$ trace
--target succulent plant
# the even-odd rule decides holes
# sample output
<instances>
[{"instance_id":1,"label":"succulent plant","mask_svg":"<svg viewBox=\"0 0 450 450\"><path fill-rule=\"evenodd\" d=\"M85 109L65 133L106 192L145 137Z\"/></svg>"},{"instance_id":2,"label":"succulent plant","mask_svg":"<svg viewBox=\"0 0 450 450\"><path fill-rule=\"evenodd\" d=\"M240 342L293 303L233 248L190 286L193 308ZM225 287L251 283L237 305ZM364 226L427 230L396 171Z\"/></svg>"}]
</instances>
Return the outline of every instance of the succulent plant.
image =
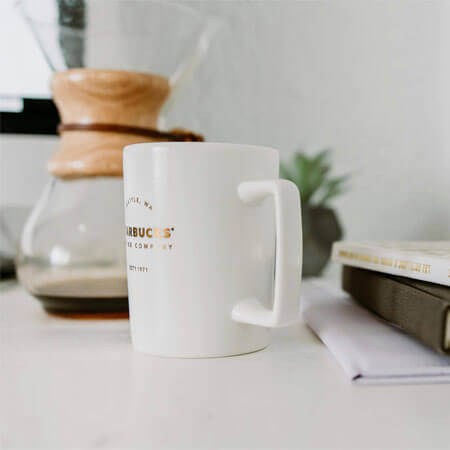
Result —
<instances>
[{"instance_id":1,"label":"succulent plant","mask_svg":"<svg viewBox=\"0 0 450 450\"><path fill-rule=\"evenodd\" d=\"M331 166L329 160L331 150L325 149L314 156L310 156L298 151L294 156L290 165L280 164L280 177L287 179L296 184L301 194L302 208L303 243L303 266L302 273L304 277L320 275L329 259L333 242L342 238L342 229L335 211L328 206L332 199L344 192L345 184L349 177L348 175L334 177L330 175Z\"/></svg>"},{"instance_id":2,"label":"succulent plant","mask_svg":"<svg viewBox=\"0 0 450 450\"><path fill-rule=\"evenodd\" d=\"M321 151L316 155L310 157L302 152L296 152L290 165L281 163L280 168L280 177L287 179L295 183L299 189L303 205L308 205L327 206L331 199L341 194L344 190L344 186L349 177L348 175L337 177L330 176L331 167L329 162L330 150L326 149Z\"/></svg>"}]
</instances>

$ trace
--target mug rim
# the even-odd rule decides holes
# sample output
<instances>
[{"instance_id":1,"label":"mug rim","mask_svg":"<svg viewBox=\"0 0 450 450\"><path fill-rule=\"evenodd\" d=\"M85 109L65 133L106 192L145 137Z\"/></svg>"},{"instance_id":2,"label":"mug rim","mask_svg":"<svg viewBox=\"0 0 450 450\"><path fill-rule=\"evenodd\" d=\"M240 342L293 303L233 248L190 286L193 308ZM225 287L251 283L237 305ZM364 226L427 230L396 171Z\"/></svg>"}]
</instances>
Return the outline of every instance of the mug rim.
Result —
<instances>
[{"instance_id":1,"label":"mug rim","mask_svg":"<svg viewBox=\"0 0 450 450\"><path fill-rule=\"evenodd\" d=\"M144 142L126 145L123 149L124 153L129 153L133 151L142 150L154 152L161 152L174 150L178 150L182 148L186 150L204 150L209 149L215 151L223 150L224 151L249 151L247 150L270 153L278 157L279 155L279 151L271 147L248 144L241 144L222 142L173 142L167 141L155 142L151 142Z\"/></svg>"}]
</instances>

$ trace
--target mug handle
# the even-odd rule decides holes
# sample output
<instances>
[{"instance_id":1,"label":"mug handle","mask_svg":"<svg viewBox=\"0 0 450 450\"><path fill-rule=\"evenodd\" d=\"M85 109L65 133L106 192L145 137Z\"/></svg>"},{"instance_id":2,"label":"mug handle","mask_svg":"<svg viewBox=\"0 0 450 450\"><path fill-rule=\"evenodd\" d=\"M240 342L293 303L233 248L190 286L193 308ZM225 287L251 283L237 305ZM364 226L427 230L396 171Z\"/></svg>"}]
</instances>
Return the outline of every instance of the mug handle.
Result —
<instances>
[{"instance_id":1,"label":"mug handle","mask_svg":"<svg viewBox=\"0 0 450 450\"><path fill-rule=\"evenodd\" d=\"M239 183L237 190L239 198L247 205L251 206L260 204L262 200L269 196L273 197L275 209L276 237L276 259L273 306L271 310L262 305L258 299L254 298L245 299L235 305L232 311L232 319L239 322L268 327L279 327L286 326L298 321L299 313L300 289L302 261L302 239L300 197L298 189L295 184L287 180L277 179L273 180L251 181Z\"/></svg>"}]
</instances>

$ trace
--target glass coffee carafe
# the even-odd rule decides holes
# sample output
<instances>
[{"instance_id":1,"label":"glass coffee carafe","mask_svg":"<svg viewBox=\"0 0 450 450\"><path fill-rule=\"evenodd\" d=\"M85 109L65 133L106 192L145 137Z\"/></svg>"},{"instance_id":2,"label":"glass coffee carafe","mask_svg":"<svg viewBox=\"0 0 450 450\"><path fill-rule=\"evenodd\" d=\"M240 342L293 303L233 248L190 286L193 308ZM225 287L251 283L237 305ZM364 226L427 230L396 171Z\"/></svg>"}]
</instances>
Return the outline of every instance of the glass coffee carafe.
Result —
<instances>
[{"instance_id":1,"label":"glass coffee carafe","mask_svg":"<svg viewBox=\"0 0 450 450\"><path fill-rule=\"evenodd\" d=\"M51 83L52 95L60 114L60 147L47 163L52 178L30 216L24 228L17 260L17 273L22 284L41 301L48 312L66 315L90 314L119 315L128 312L125 254L125 230L123 213L122 150L125 145L149 141L186 141L203 139L198 134L179 128L168 131L164 128L164 113L187 81L194 68L206 53L209 43L217 28L217 22L189 8L164 1L136 0L21 0L18 5L54 72Z\"/></svg>"}]
</instances>

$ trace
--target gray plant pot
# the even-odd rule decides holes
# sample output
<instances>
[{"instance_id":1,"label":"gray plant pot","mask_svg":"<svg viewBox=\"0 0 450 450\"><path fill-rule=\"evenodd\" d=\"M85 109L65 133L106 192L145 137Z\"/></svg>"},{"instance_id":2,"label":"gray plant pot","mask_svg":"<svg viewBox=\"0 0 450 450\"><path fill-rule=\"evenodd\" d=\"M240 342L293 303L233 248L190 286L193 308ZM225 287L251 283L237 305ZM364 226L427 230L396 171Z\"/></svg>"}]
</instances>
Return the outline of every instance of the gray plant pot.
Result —
<instances>
[{"instance_id":1,"label":"gray plant pot","mask_svg":"<svg viewBox=\"0 0 450 450\"><path fill-rule=\"evenodd\" d=\"M331 254L331 250L333 242L342 238L343 232L336 213L330 208L319 206L303 206L302 213L303 241L303 263L302 274L303 278L307 277L318 276L320 275L328 262Z\"/></svg>"}]
</instances>

